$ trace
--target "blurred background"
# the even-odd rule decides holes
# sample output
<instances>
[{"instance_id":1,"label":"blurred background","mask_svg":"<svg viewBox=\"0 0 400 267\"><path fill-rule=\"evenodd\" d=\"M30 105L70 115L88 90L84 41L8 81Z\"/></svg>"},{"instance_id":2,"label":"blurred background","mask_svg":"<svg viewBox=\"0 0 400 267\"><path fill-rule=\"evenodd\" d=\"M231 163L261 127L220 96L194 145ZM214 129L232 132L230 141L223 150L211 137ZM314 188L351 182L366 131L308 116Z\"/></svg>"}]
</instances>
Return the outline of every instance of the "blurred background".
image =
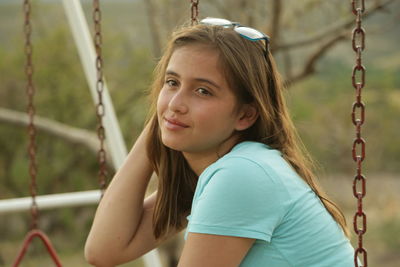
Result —
<instances>
[{"instance_id":1,"label":"blurred background","mask_svg":"<svg viewBox=\"0 0 400 267\"><path fill-rule=\"evenodd\" d=\"M272 37L272 50L283 78L287 83L287 98L294 121L306 146L319 165L317 172L327 192L344 211L351 229L357 203L352 194L352 183L357 169L350 153L356 130L351 121L351 108L356 96L351 81L352 68L355 63L355 54L351 47L351 31L354 27L354 16L351 12L351 1L295 0L200 0L200 19L209 16L226 18L259 29ZM366 121L362 128L362 135L366 140L366 157L363 163L363 173L367 179L367 192L363 207L367 215L368 228L364 238L364 246L368 252L369 266L398 266L400 259L400 194L400 140L399 136L400 128L400 1L396 0L366 1L368 13L362 21L366 32L366 48L363 53L363 63L366 67L366 85L362 96L366 106ZM89 132L86 143L74 143L68 137L68 133L57 135L49 129L39 129L37 135L38 195L98 189L96 153L92 146L97 122L93 103L66 17L60 0L37 0L32 3L32 31L36 113L38 117ZM142 128L148 109L147 90L152 78L152 71L172 30L190 19L190 1L174 0L101 0L103 43L104 72L124 138L129 150ZM17 122L9 113L23 119L27 104L24 49L22 0L0 0L0 199L15 198L29 196L29 185L26 125ZM40 226L50 237L59 254L64 266L88 266L83 257L83 247L95 210L95 205L44 211L40 213ZM0 214L0 266L10 266L15 258L30 224L30 212ZM181 236L159 248L165 267L175 266L182 247ZM41 245L35 241L22 266L52 266ZM86 17L92 30L92 1L82 1ZM144 266L141 259L123 266ZM156 187L156 181L152 181L150 192ZM115 171L110 165L109 172L111 178ZM356 246L355 234L352 242Z\"/></svg>"}]
</instances>

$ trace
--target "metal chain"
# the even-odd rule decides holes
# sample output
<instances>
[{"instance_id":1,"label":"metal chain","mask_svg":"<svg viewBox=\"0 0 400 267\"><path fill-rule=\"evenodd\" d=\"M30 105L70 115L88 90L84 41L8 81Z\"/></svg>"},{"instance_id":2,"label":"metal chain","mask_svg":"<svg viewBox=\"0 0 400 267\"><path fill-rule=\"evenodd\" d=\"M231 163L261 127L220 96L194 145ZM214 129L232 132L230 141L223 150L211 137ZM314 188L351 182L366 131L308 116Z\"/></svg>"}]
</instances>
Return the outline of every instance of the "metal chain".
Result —
<instances>
[{"instance_id":1,"label":"metal chain","mask_svg":"<svg viewBox=\"0 0 400 267\"><path fill-rule=\"evenodd\" d=\"M198 24L198 17L199 13L198 6L200 0L191 0L191 24L192 26L196 24Z\"/></svg>"},{"instance_id":2,"label":"metal chain","mask_svg":"<svg viewBox=\"0 0 400 267\"><path fill-rule=\"evenodd\" d=\"M98 102L96 106L96 112L98 123L97 129L97 133L100 143L100 148L98 154L99 167L100 167L98 175L99 179L100 188L103 194L106 187L106 178L107 174L106 165L106 153L104 148L105 134L105 129L103 125L103 118L105 114L105 107L103 103L103 89L104 91L103 73L102 69L103 67L103 63L101 45L102 45L101 24L101 16L100 5L99 0L93 0L93 17L95 33L94 34L94 42L96 53L96 59L95 63L97 72L97 77L96 88L98 95Z\"/></svg>"},{"instance_id":3,"label":"metal chain","mask_svg":"<svg viewBox=\"0 0 400 267\"><path fill-rule=\"evenodd\" d=\"M26 92L28 96L28 100L27 111L29 118L28 130L29 140L28 148L29 160L30 189L31 198L32 198L31 210L31 215L32 219L31 226L32 229L38 229L38 216L39 218L38 208L36 200L37 190L36 175L37 175L36 152L36 146L35 142L36 134L36 129L34 123L35 108L33 98L34 100L35 88L33 82L33 64L32 59L33 49L31 43L31 32L32 28L30 20L31 12L31 5L29 0L24 0L23 5L23 9L25 18L24 23L25 45L26 63L25 68L25 72L27 79Z\"/></svg>"},{"instance_id":4,"label":"metal chain","mask_svg":"<svg viewBox=\"0 0 400 267\"><path fill-rule=\"evenodd\" d=\"M353 142L352 153L353 160L356 162L356 166L357 172L353 182L353 194L357 199L357 210L354 216L353 222L354 230L358 237L358 246L355 250L354 255L354 263L356 267L359 267L358 258L362 258L363 267L367 267L367 252L363 245L363 236L367 229L366 222L367 218L362 206L362 201L366 194L366 179L362 172L362 163L365 158L365 141L361 136L361 127L365 120L365 105L361 100L362 89L365 85L365 68L362 64L362 53L365 48L365 31L362 27L362 16L365 10L365 0L352 0L352 11L356 18L356 25L352 33L352 47L356 55L356 62L352 72L352 84L355 90L356 96L356 100L352 106L352 121L356 128L356 137Z\"/></svg>"}]
</instances>

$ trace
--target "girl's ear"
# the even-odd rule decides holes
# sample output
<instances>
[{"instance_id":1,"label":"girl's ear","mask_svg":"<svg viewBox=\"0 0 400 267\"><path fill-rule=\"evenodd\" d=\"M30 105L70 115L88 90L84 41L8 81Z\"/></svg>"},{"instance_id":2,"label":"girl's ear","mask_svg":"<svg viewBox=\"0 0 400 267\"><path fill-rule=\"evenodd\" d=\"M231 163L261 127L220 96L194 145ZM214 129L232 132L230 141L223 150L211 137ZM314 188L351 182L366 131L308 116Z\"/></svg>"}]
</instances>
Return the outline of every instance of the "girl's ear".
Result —
<instances>
[{"instance_id":1,"label":"girl's ear","mask_svg":"<svg viewBox=\"0 0 400 267\"><path fill-rule=\"evenodd\" d=\"M238 121L237 119L235 130L240 131L245 130L253 125L257 119L259 115L258 111L254 103L249 103L251 104L245 104L242 106L238 116Z\"/></svg>"}]
</instances>

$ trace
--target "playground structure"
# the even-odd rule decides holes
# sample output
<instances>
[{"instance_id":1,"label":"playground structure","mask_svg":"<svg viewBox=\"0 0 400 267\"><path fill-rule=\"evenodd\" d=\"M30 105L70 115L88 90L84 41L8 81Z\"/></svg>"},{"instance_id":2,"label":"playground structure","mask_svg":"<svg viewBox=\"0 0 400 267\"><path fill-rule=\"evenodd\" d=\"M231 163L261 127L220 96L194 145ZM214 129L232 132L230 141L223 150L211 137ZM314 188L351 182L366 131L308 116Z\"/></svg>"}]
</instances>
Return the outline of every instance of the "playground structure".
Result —
<instances>
[{"instance_id":1,"label":"playground structure","mask_svg":"<svg viewBox=\"0 0 400 267\"><path fill-rule=\"evenodd\" d=\"M105 107L98 109L98 113L104 120L105 137L107 135L108 151L115 169L119 168L127 154L127 152L115 114L105 81L98 63L94 64L100 52L94 47L89 31L79 0L63 0L64 7L90 89L95 103L101 98ZM352 46L356 54L356 63L352 72L352 84L356 92L356 99L352 109L352 121L356 128L356 137L353 144L352 156L357 165L357 174L354 179L353 192L358 202L358 208L353 219L354 230L358 236L358 247L355 251L355 258L360 257L363 261L363 266L367 266L367 253L363 246L363 236L366 231L366 216L362 208L362 200L365 196L366 186L366 180L362 173L362 162L365 157L365 142L361 135L361 127L365 120L365 106L361 99L361 91L365 84L365 68L362 64L362 53L365 47L365 32L361 24L365 7L364 0L357 6L356 1L352 1L352 10L356 18L356 27L353 31ZM41 209L46 209L82 205L97 203L101 197L101 190L59 194L34 197L33 203L31 198L25 198L0 201L0 214L12 211L26 211L36 206ZM156 249L144 256L145 266L161 266ZM198 14L198 1L192 1L192 24L196 23ZM37 236L43 240L46 239L39 233L35 231L26 237L28 241ZM102 97L98 96L99 72L102 80ZM100 19L101 15L94 15L95 19ZM18 262L22 257L16 260L16 267ZM359 266L356 260L354 266Z\"/></svg>"}]
</instances>

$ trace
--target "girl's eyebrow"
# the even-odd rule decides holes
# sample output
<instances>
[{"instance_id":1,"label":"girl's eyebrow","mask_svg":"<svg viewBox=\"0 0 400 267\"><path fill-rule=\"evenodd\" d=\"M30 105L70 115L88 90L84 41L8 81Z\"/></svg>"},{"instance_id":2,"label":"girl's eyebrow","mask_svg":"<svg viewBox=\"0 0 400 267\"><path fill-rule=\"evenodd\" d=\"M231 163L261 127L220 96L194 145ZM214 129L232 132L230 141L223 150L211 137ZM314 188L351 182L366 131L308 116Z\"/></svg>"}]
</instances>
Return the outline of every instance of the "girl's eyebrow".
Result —
<instances>
[{"instance_id":1,"label":"girl's eyebrow","mask_svg":"<svg viewBox=\"0 0 400 267\"><path fill-rule=\"evenodd\" d=\"M194 78L195 81L207 83L218 89L222 89L221 88L218 84L211 80L204 78ZM179 74L171 70L166 70L166 75L170 75L175 76L179 78L180 76Z\"/></svg>"}]
</instances>

